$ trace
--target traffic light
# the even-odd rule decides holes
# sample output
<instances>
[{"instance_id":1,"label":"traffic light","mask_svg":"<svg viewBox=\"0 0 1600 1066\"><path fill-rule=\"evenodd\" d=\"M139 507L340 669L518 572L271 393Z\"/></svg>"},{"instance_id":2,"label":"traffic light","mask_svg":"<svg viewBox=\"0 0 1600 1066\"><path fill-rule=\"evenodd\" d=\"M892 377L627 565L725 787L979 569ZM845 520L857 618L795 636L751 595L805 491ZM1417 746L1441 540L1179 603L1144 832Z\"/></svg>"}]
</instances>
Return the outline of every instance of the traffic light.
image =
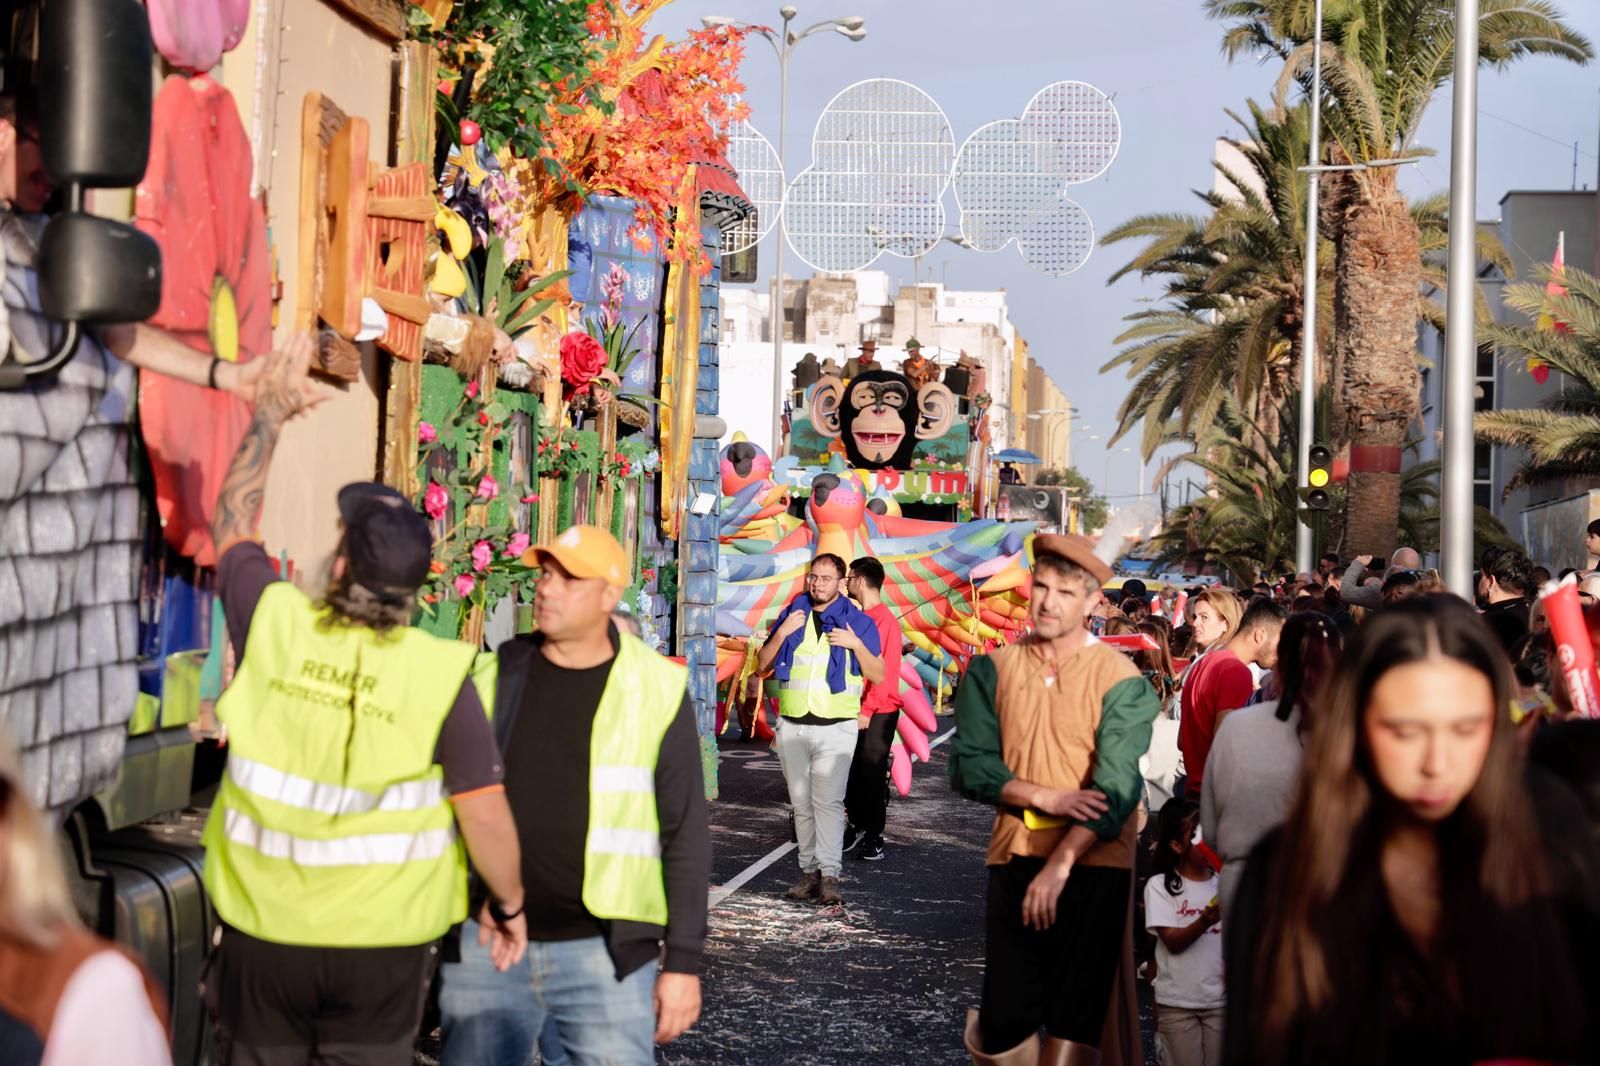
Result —
<instances>
[{"instance_id":1,"label":"traffic light","mask_svg":"<svg viewBox=\"0 0 1600 1066\"><path fill-rule=\"evenodd\" d=\"M1309 451L1308 487L1304 491L1304 499L1307 506L1315 510L1324 510L1329 506L1331 499L1328 489L1332 479L1332 452L1323 444L1314 444Z\"/></svg>"}]
</instances>

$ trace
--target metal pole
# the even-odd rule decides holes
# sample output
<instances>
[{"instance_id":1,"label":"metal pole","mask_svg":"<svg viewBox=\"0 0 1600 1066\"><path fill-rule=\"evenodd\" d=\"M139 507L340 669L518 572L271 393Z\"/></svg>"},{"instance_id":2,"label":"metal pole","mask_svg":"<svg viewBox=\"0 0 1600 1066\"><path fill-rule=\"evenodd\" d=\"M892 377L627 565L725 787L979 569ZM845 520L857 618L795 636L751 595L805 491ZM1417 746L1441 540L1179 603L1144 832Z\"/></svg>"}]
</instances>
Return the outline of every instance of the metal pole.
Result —
<instances>
[{"instance_id":1,"label":"metal pole","mask_svg":"<svg viewBox=\"0 0 1600 1066\"><path fill-rule=\"evenodd\" d=\"M784 297L783 272L784 252L787 239L785 215L780 206L775 252L772 309L773 358L774 380L773 384L772 457L775 461L782 452L782 424L785 393L785 374L783 341L784 325L783 303ZM780 123L778 151L780 163L779 171L786 176L787 71L791 48L789 37L790 16L784 18L778 50L780 73Z\"/></svg>"},{"instance_id":2,"label":"metal pole","mask_svg":"<svg viewBox=\"0 0 1600 1066\"><path fill-rule=\"evenodd\" d=\"M1476 267L1477 68L1479 57L1479 0L1456 0L1456 39L1452 133L1444 401L1440 547L1443 576L1450 591L1472 601L1473 517L1474 399L1476 367L1475 297Z\"/></svg>"},{"instance_id":3,"label":"metal pole","mask_svg":"<svg viewBox=\"0 0 1600 1066\"><path fill-rule=\"evenodd\" d=\"M1310 451L1315 430L1317 334L1317 305L1320 175L1313 169L1308 175L1308 199L1306 211L1302 321L1302 341L1297 466L1297 484L1302 490L1309 487ZM1313 77L1311 95L1309 164L1313 168L1320 165L1321 48L1323 0L1316 0L1313 51ZM1306 521L1296 521L1296 570L1302 572L1313 570L1313 530Z\"/></svg>"}]
</instances>

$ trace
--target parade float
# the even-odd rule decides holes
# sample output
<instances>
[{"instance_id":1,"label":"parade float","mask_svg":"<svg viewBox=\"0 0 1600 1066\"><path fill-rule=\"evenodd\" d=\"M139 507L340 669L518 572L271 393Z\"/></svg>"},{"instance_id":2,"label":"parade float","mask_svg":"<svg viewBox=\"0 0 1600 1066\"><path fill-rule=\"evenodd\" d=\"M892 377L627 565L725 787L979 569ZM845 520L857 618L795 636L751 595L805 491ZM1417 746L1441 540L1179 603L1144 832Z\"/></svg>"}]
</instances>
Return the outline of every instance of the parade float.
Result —
<instances>
[{"instance_id":1,"label":"parade float","mask_svg":"<svg viewBox=\"0 0 1600 1066\"><path fill-rule=\"evenodd\" d=\"M721 729L737 717L748 736L768 733L765 685L755 675L756 653L776 612L802 591L809 562L819 553L832 553L846 560L875 555L886 568L882 599L900 621L906 647L898 683L903 707L890 769L900 794L909 792L912 757L926 762L932 734L969 659L1019 637L1028 618L1030 536L1038 524L971 516L984 510L982 470L987 463L986 397L964 363L941 369L923 356L913 339L898 370L876 363L874 344L843 367L802 363L795 368L787 453L776 460L740 436L722 449L718 612L718 676L723 685Z\"/></svg>"}]
</instances>

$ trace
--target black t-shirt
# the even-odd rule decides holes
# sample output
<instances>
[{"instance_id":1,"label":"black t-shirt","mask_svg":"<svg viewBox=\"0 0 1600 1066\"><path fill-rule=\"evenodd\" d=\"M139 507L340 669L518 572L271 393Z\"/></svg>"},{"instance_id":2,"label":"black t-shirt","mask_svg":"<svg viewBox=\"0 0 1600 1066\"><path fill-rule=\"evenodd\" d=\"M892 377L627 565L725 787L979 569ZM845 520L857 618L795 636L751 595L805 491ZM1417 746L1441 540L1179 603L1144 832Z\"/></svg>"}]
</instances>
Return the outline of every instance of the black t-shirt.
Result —
<instances>
[{"instance_id":1,"label":"black t-shirt","mask_svg":"<svg viewBox=\"0 0 1600 1066\"><path fill-rule=\"evenodd\" d=\"M602 925L583 905L582 894L586 838L589 820L590 747L594 721L614 659L588 669L568 669L550 662L537 645L530 655L521 704L505 753L507 795L518 827L540 826L538 849L523 846L523 879L530 938L539 941L569 940L602 935Z\"/></svg>"}]
</instances>

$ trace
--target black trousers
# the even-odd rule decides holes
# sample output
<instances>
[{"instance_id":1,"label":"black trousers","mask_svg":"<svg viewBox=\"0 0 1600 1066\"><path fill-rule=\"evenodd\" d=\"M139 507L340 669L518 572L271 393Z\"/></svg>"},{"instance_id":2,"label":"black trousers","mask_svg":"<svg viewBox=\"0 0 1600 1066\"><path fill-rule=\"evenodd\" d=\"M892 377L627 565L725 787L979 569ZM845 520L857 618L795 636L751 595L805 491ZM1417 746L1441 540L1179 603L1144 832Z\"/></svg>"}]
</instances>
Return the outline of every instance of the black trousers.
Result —
<instances>
[{"instance_id":1,"label":"black trousers","mask_svg":"<svg viewBox=\"0 0 1600 1066\"><path fill-rule=\"evenodd\" d=\"M379 948L318 948L271 943L225 926L202 981L201 997L215 1024L218 1066L411 1066L418 1028L438 956L436 944Z\"/></svg>"},{"instance_id":2,"label":"black trousers","mask_svg":"<svg viewBox=\"0 0 1600 1066\"><path fill-rule=\"evenodd\" d=\"M1053 1037L1098 1047L1116 975L1127 912L1131 871L1107 867L1074 867L1058 901L1056 920L1048 930L1029 929L1022 924L1022 903L1029 883L1045 864L1043 859L1013 858L1006 866L989 866L986 918L986 959L980 1018L982 1049L992 1055L1013 1048L1043 1027Z\"/></svg>"},{"instance_id":3,"label":"black trousers","mask_svg":"<svg viewBox=\"0 0 1600 1066\"><path fill-rule=\"evenodd\" d=\"M848 821L868 837L882 837L886 822L887 788L886 782L891 748L900 711L874 715L866 729L859 732L848 779L845 803Z\"/></svg>"}]
</instances>

